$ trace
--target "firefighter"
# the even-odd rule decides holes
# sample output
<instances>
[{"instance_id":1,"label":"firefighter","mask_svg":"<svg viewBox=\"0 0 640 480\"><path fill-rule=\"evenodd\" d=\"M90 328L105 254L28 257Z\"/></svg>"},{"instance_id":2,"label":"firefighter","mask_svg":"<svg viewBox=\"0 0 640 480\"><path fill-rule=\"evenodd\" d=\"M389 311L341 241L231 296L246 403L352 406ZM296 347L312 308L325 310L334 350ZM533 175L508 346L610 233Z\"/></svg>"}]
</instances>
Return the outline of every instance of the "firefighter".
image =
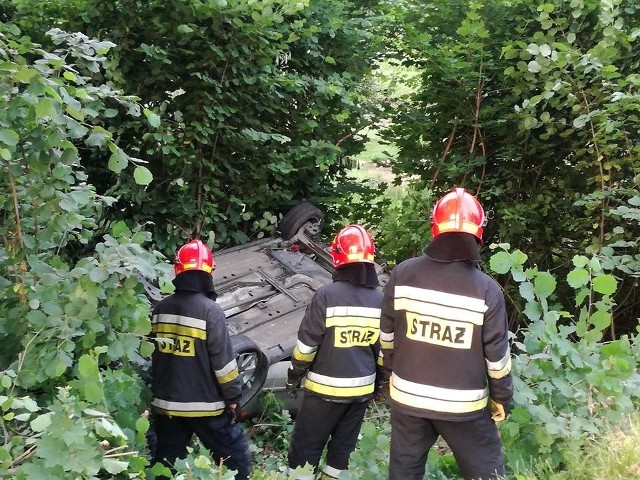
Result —
<instances>
[{"instance_id":1,"label":"firefighter","mask_svg":"<svg viewBox=\"0 0 640 480\"><path fill-rule=\"evenodd\" d=\"M478 200L462 188L455 188L437 201L431 217L432 241L425 249L423 255L404 261L394 268L384 292L381 320L381 347L384 367L392 371L390 381L391 413L391 443L389 480L419 480L423 479L428 452L440 435L448 444L465 479L493 479L506 474L496 422L505 419L513 394L508 325L504 297L500 287L493 279L479 269L479 248L487 218Z\"/></svg>"},{"instance_id":2,"label":"firefighter","mask_svg":"<svg viewBox=\"0 0 640 480\"><path fill-rule=\"evenodd\" d=\"M373 397L377 386L380 310L382 297L374 264L374 242L372 236L361 225L348 225L339 231L331 245L331 253L335 269L332 283L319 288L309 304L301 323L291 365L288 371L287 390L294 393L305 376L304 395L295 423L288 458L290 469L309 464L317 470L323 450L328 441L326 463L320 474L320 479L336 479L348 466L350 453L354 450L369 400Z\"/></svg>"},{"instance_id":3,"label":"firefighter","mask_svg":"<svg viewBox=\"0 0 640 480\"><path fill-rule=\"evenodd\" d=\"M154 460L171 467L175 460L186 456L188 445L194 432L218 463L223 462L229 469L237 471L236 479L249 479L251 464L248 441L244 430L235 422L235 413L241 394L241 382L223 311L216 302L212 276L215 266L214 258L209 248L200 240L194 240L181 247L177 253L174 269L176 276L173 281L175 292L161 301L152 312L152 334L156 347L152 357L152 380L154 423L157 440Z\"/></svg>"}]
</instances>

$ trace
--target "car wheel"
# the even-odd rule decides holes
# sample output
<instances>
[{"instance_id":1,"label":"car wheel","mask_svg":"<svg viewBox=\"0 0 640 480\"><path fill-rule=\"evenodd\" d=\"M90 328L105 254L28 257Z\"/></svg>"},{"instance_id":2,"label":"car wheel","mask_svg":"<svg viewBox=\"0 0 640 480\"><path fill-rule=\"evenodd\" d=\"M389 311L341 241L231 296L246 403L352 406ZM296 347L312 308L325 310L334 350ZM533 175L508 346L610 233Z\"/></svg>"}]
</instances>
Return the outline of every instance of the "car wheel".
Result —
<instances>
[{"instance_id":1,"label":"car wheel","mask_svg":"<svg viewBox=\"0 0 640 480\"><path fill-rule=\"evenodd\" d=\"M242 397L239 403L240 410L260 393L267 377L268 367L269 367L267 357L253 341L244 335L237 335L230 338L236 355L236 359L238 366L239 375L241 379Z\"/></svg>"},{"instance_id":2,"label":"car wheel","mask_svg":"<svg viewBox=\"0 0 640 480\"><path fill-rule=\"evenodd\" d=\"M278 227L278 231L284 240L288 240L295 236L299 231L305 224L312 234L318 234L322 227L324 219L324 213L316 206L308 202L303 202L296 205L284 215Z\"/></svg>"}]
</instances>

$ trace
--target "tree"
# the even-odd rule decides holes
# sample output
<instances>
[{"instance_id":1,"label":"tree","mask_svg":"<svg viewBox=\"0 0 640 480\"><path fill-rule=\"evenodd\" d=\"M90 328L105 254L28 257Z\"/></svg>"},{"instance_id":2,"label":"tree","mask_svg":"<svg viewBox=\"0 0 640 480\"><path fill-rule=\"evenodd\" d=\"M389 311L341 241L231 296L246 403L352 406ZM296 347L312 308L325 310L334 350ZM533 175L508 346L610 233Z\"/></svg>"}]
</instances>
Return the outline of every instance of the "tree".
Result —
<instances>
[{"instance_id":1,"label":"tree","mask_svg":"<svg viewBox=\"0 0 640 480\"><path fill-rule=\"evenodd\" d=\"M49 1L42 16L40 2L20 1L16 18L34 31L54 21L71 31L77 31L116 43L115 56L107 65L106 81L142 98L155 132L140 120L114 116L111 123L121 141L147 163L157 180L142 193L123 178L116 184L112 173L105 171L103 158L94 152L87 172L99 191L119 198L110 216L138 222L151 221L158 247L168 253L189 236L201 236L218 245L236 244L273 229L275 216L303 199L322 201L332 189L331 177L344 168L339 158L360 148L352 135L369 123L374 107L368 101L361 82L370 71L378 42L374 28L379 19L374 10L376 2L334 0L323 2L281 0L196 2L126 0L121 2L84 1L74 3Z\"/></svg>"},{"instance_id":2,"label":"tree","mask_svg":"<svg viewBox=\"0 0 640 480\"><path fill-rule=\"evenodd\" d=\"M92 81L90 74L97 71L112 44L53 29L47 32L57 49L48 51L24 37L15 25L0 24L0 170L0 212L3 220L0 227L0 310L4 319L0 328L0 397L4 443L0 451L0 473L25 478L35 474L59 478L96 475L99 471L115 474L133 465L140 469L146 462L131 448L144 445L144 434L149 422L137 417L144 405L144 382L134 366L151 349L144 337L149 329L149 305L141 294L135 272L155 278L160 256L141 247L151 239L147 232L130 230L124 223L110 224L110 234L97 238L100 229L97 220L116 199L98 194L87 178L79 151L100 148L111 152L110 169L128 174L127 166L134 164L133 177L146 184L149 175L139 161L128 156L105 125L113 110L122 109L135 116L141 114L136 99ZM79 257L75 245L93 244L91 256ZM119 461L112 453L130 450L128 461Z\"/></svg>"},{"instance_id":3,"label":"tree","mask_svg":"<svg viewBox=\"0 0 640 480\"><path fill-rule=\"evenodd\" d=\"M638 183L639 148L637 67L640 59L633 46L637 41L638 5L629 1L606 2L577 0L573 2L550 1L540 5L527 1L501 1L480 2L464 1L432 3L421 16L415 13L418 3L405 1L396 9L399 22L409 25L395 41L398 56L422 71L421 87L407 97L405 106L390 113L391 125L386 134L401 149L393 168L398 174L419 175L419 188L434 189L436 196L454 186L467 186L493 213L486 231L487 242L504 241L525 250L539 267L566 271L572 257L590 248L599 250L617 225L609 221L611 208L623 203ZM634 305L634 318L640 314L640 307L630 286L619 293ZM637 225L623 231L634 239Z\"/></svg>"}]
</instances>

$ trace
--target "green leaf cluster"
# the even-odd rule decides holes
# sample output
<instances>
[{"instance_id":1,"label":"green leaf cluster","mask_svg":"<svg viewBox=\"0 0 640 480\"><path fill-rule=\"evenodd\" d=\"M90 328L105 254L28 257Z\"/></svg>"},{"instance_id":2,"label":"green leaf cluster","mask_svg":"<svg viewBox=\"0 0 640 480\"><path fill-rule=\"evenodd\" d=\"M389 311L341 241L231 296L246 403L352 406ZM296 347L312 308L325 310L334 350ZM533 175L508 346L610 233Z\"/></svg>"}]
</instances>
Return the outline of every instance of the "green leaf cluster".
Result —
<instances>
[{"instance_id":1,"label":"green leaf cluster","mask_svg":"<svg viewBox=\"0 0 640 480\"><path fill-rule=\"evenodd\" d=\"M513 343L515 355L513 365L515 406L509 419L501 429L509 463L515 466L542 454L553 468L560 465L578 451L590 438L602 434L609 425L617 423L627 414L633 411L639 400L640 377L637 367L640 357L640 344L637 336L625 335L615 341L602 342L604 333L612 327L612 313L615 306L614 296L619 286L617 279L602 267L603 257L574 256L573 268L566 277L566 282L574 292L574 304L562 305L556 296L559 281L551 273L526 266L527 256L517 249L511 251L508 245L502 245L500 250L491 257L490 268L498 274L508 273L519 286L520 294L525 302L523 314L527 318L526 326L516 333Z\"/></svg>"}]
</instances>

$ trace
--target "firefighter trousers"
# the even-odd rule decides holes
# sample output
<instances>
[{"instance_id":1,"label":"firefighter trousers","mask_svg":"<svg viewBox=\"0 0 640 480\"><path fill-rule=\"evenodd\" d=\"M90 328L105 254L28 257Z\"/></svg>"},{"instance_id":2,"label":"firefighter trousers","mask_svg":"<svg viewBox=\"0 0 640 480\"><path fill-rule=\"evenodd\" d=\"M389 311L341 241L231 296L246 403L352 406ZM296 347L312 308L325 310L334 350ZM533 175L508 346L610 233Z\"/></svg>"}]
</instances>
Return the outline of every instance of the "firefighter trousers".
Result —
<instances>
[{"instance_id":1,"label":"firefighter trousers","mask_svg":"<svg viewBox=\"0 0 640 480\"><path fill-rule=\"evenodd\" d=\"M460 470L462 477L466 480L492 480L505 475L504 462L501 447L501 443L497 428L488 411L481 417L475 420L458 422L435 420L408 415L391 407L391 448L388 480L423 480L428 452L440 435L452 451Z\"/></svg>"},{"instance_id":2,"label":"firefighter trousers","mask_svg":"<svg viewBox=\"0 0 640 480\"><path fill-rule=\"evenodd\" d=\"M367 402L338 403L324 400L320 398L306 393L296 418L288 458L289 468L295 468L308 463L317 468L325 446L327 445L326 467L322 470L326 478L337 478L340 472L348 469L349 455L354 451L367 406Z\"/></svg>"},{"instance_id":3,"label":"firefighter trousers","mask_svg":"<svg viewBox=\"0 0 640 480\"><path fill-rule=\"evenodd\" d=\"M247 436L241 426L235 423L232 413L225 410L220 416L198 417L171 417L164 415L154 415L154 427L156 435L156 447L154 457L154 462L161 462L167 466L172 467L176 459L187 457L187 447L195 433L205 447L210 451L215 463L219 464L222 459L224 465L231 470L236 470L236 480L242 480L249 479L251 468L251 458Z\"/></svg>"}]
</instances>

